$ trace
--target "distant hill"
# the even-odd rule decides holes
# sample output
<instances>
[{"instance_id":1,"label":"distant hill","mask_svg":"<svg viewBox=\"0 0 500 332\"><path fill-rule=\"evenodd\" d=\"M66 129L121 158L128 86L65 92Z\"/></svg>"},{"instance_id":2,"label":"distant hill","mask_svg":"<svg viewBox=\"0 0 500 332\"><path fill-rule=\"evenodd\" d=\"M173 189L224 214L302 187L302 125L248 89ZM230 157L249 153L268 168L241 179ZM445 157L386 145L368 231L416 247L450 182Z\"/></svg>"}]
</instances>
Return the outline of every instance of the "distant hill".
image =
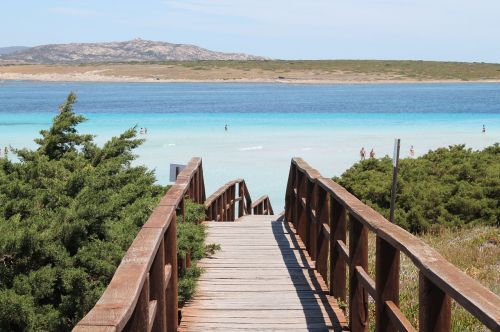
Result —
<instances>
[{"instance_id":1,"label":"distant hill","mask_svg":"<svg viewBox=\"0 0 500 332\"><path fill-rule=\"evenodd\" d=\"M121 42L87 43L55 44L38 46L30 48L18 50L17 52L0 55L0 59L4 62L49 64L62 63L91 63L98 62L165 61L169 60L178 61L203 60L264 60L264 57L256 56L240 53L226 53L213 51L193 45L183 44L175 44L164 42L151 41L140 39L135 39L128 41Z\"/></svg>"},{"instance_id":2,"label":"distant hill","mask_svg":"<svg viewBox=\"0 0 500 332\"><path fill-rule=\"evenodd\" d=\"M13 53L24 50L29 48L30 47L20 46L12 46L10 47L0 47L0 55L4 55Z\"/></svg>"}]
</instances>

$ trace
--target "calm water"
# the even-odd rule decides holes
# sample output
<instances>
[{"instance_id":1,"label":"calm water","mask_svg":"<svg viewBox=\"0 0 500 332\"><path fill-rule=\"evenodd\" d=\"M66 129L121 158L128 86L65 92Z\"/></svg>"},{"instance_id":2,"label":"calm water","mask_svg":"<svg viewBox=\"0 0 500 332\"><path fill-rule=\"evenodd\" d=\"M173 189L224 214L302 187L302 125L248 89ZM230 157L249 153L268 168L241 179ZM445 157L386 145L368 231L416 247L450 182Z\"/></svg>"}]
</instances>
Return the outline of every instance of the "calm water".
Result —
<instances>
[{"instance_id":1,"label":"calm water","mask_svg":"<svg viewBox=\"0 0 500 332\"><path fill-rule=\"evenodd\" d=\"M41 129L46 128L69 91L76 91L80 100L74 109L90 119L80 127L81 131L96 134L100 143L135 125L148 128L147 141L138 151L138 163L154 168L161 183L168 183L168 164L173 163L184 163L192 156L203 156L208 195L225 182L237 177L246 178L253 198L270 193L276 211L281 211L290 158L300 155L326 176L339 175L358 159L358 151L363 145L368 151L373 147L378 157L392 152L393 137L402 137L402 157L408 156L409 145L414 145L417 155L425 153L428 149L455 144L464 144L477 149L500 141L500 84L416 84L394 85L292 85L270 84L158 84L136 83L63 83L1 82L0 87L0 146L35 147L33 140ZM484 123L487 130L485 135L480 132ZM223 130L226 123L229 127L228 133Z\"/></svg>"}]
</instances>

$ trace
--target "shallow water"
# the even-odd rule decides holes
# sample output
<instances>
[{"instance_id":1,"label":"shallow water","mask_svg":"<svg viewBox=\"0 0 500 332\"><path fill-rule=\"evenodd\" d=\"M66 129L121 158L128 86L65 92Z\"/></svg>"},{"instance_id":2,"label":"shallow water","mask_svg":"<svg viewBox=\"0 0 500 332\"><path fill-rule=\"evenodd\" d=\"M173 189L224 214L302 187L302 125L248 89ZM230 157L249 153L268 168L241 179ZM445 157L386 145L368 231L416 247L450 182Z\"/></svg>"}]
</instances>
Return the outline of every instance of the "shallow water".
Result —
<instances>
[{"instance_id":1,"label":"shallow water","mask_svg":"<svg viewBox=\"0 0 500 332\"><path fill-rule=\"evenodd\" d=\"M48 127L59 106L69 91L76 91L79 98L75 110L90 119L79 127L81 131L96 134L100 143L134 125L147 128L146 143L137 150L139 163L155 169L160 183L168 183L169 163L184 163L192 156L203 156L207 195L225 182L238 177L245 178L253 198L269 193L276 212L281 211L290 160L294 156L301 156L325 176L339 175L357 160L361 146L368 150L374 148L377 156L391 154L395 136L402 139L402 157L407 157L410 145L414 146L417 156L434 148L455 144L462 144L477 149L500 141L500 84L426 84L324 85L245 84L71 83L4 82L0 86L0 146L36 147L32 141L41 129ZM481 133L482 124L486 125L486 133ZM229 131L223 131L226 123Z\"/></svg>"}]
</instances>

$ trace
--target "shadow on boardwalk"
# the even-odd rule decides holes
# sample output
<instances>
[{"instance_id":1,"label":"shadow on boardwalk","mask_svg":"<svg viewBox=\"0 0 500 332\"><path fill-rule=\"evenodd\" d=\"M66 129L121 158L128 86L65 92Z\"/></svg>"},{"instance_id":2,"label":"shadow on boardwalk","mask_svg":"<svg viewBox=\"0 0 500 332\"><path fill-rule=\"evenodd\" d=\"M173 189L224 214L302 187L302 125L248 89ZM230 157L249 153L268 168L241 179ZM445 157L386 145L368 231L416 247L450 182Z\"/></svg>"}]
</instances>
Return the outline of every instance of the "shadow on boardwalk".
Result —
<instances>
[{"instance_id":1,"label":"shadow on boardwalk","mask_svg":"<svg viewBox=\"0 0 500 332\"><path fill-rule=\"evenodd\" d=\"M341 327L336 315L339 311L336 301L328 295L326 285L313 268L313 264L307 254L301 250L304 246L287 224L276 216L266 216L250 215L241 218L234 222L207 222L208 234L207 243L218 243L222 248L213 257L204 259L198 265L205 270L199 281L195 297L187 303L182 310L182 319L179 331L282 331L340 331Z\"/></svg>"},{"instance_id":2,"label":"shadow on boardwalk","mask_svg":"<svg viewBox=\"0 0 500 332\"><path fill-rule=\"evenodd\" d=\"M290 227L288 223L284 221L284 215L279 218L272 222L272 230L286 266L292 282L296 289L296 293L302 305L308 331L342 331L342 326L337 316L330 303L329 298L325 293L326 289L326 285L317 279L322 277L314 271L314 264L306 253L305 247L300 239ZM286 236L288 234L293 247L289 245L289 241Z\"/></svg>"}]
</instances>

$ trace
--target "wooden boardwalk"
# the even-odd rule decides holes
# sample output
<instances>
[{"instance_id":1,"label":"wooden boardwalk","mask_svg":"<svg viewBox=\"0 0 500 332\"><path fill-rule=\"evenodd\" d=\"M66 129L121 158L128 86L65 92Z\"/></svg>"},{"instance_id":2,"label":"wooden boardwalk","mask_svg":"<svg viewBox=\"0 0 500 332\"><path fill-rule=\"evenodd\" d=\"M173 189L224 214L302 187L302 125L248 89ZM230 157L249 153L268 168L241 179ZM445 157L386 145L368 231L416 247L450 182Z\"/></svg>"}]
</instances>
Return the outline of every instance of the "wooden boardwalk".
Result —
<instances>
[{"instance_id":1,"label":"wooden boardwalk","mask_svg":"<svg viewBox=\"0 0 500 332\"><path fill-rule=\"evenodd\" d=\"M204 259L198 264L205 270L199 281L196 296L183 307L179 331L215 331L219 330L232 331L340 331L345 319L334 298L327 295L328 290L326 284L314 269L314 264L307 254L301 241L281 218L271 215L247 215L234 222L207 222L208 230L208 243L220 243L221 249L211 258Z\"/></svg>"}]
</instances>

